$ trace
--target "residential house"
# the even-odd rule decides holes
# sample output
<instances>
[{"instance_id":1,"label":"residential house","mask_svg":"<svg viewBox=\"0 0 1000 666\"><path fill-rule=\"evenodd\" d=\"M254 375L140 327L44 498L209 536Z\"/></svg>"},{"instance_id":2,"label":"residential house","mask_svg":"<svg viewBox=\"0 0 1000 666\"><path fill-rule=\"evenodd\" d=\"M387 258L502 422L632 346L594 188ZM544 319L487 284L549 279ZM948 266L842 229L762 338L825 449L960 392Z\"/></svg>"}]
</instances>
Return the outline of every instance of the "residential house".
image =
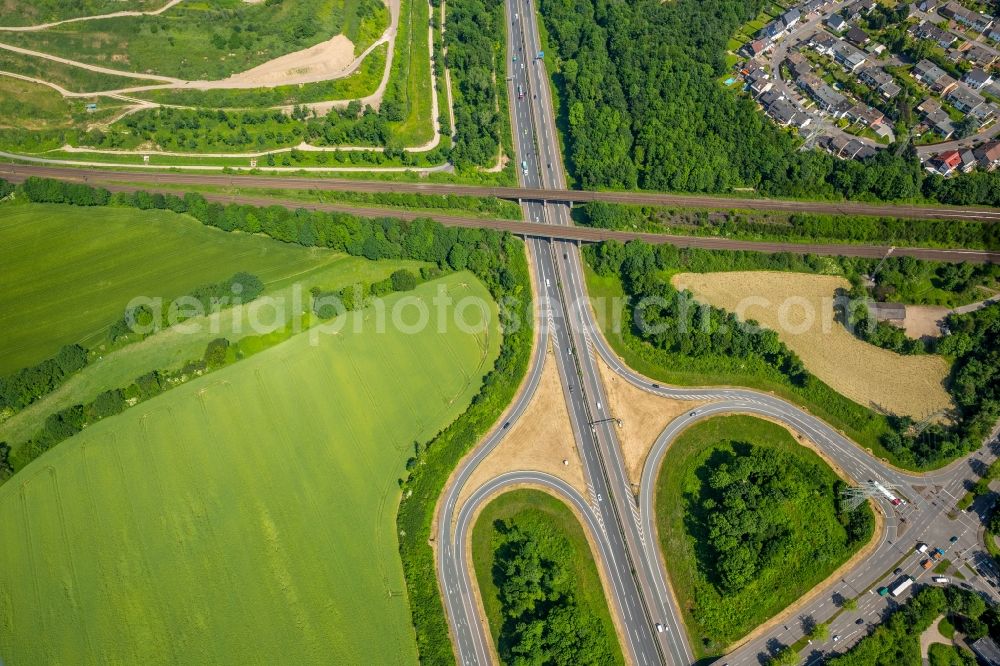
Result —
<instances>
[{"instance_id":1,"label":"residential house","mask_svg":"<svg viewBox=\"0 0 1000 666\"><path fill-rule=\"evenodd\" d=\"M809 73L797 79L796 83L813 98L819 107L836 118L844 116L851 106L846 97L835 90L814 74Z\"/></svg>"},{"instance_id":2,"label":"residential house","mask_svg":"<svg viewBox=\"0 0 1000 666\"><path fill-rule=\"evenodd\" d=\"M886 139L892 141L894 137L893 131L888 123L883 122L877 125L872 128L875 133L878 137Z\"/></svg>"},{"instance_id":3,"label":"residential house","mask_svg":"<svg viewBox=\"0 0 1000 666\"><path fill-rule=\"evenodd\" d=\"M955 108L964 113L968 113L985 102L983 97L963 84L958 84L946 94L945 99L951 103Z\"/></svg>"},{"instance_id":4,"label":"residential house","mask_svg":"<svg viewBox=\"0 0 1000 666\"><path fill-rule=\"evenodd\" d=\"M798 22L801 16L800 10L796 8L792 8L783 13L780 18L785 27L786 31L790 31Z\"/></svg>"},{"instance_id":5,"label":"residential house","mask_svg":"<svg viewBox=\"0 0 1000 666\"><path fill-rule=\"evenodd\" d=\"M929 21L923 20L919 24L909 27L908 32L917 39L924 39L933 41L940 47L945 49L949 47L957 41L957 37L951 33L941 28Z\"/></svg>"},{"instance_id":6,"label":"residential house","mask_svg":"<svg viewBox=\"0 0 1000 666\"><path fill-rule=\"evenodd\" d=\"M930 12L934 10L938 4L938 0L919 0L914 4L918 10L922 12Z\"/></svg>"},{"instance_id":7,"label":"residential house","mask_svg":"<svg viewBox=\"0 0 1000 666\"><path fill-rule=\"evenodd\" d=\"M851 139L844 150L845 155L848 154L854 159L859 160L863 160L873 156L877 153L876 149L864 143L857 139Z\"/></svg>"},{"instance_id":8,"label":"residential house","mask_svg":"<svg viewBox=\"0 0 1000 666\"><path fill-rule=\"evenodd\" d=\"M991 16L970 10L957 2L952 0L938 9L938 13L945 17L953 20L980 33L985 32L993 25L993 19Z\"/></svg>"},{"instance_id":9,"label":"residential house","mask_svg":"<svg viewBox=\"0 0 1000 666\"><path fill-rule=\"evenodd\" d=\"M974 154L982 168L988 170L992 170L1000 166L1000 141L995 140L980 145L973 150Z\"/></svg>"},{"instance_id":10,"label":"residential house","mask_svg":"<svg viewBox=\"0 0 1000 666\"><path fill-rule=\"evenodd\" d=\"M772 88L774 84L769 75L763 68L756 67L752 70L744 77L747 83L747 88L755 98L768 91Z\"/></svg>"},{"instance_id":11,"label":"residential house","mask_svg":"<svg viewBox=\"0 0 1000 666\"><path fill-rule=\"evenodd\" d=\"M785 34L785 24L779 19L775 19L763 27L758 33L757 38L762 39L768 42L774 42L776 41Z\"/></svg>"},{"instance_id":12,"label":"residential house","mask_svg":"<svg viewBox=\"0 0 1000 666\"><path fill-rule=\"evenodd\" d=\"M866 32L857 26L851 26L848 30L845 36L848 41L859 47L864 47L870 40L870 38Z\"/></svg>"},{"instance_id":13,"label":"residential house","mask_svg":"<svg viewBox=\"0 0 1000 666\"><path fill-rule=\"evenodd\" d=\"M756 57L765 53L771 48L772 42L767 40L758 38L751 41L744 45L743 52L750 57Z\"/></svg>"},{"instance_id":14,"label":"residential house","mask_svg":"<svg viewBox=\"0 0 1000 666\"><path fill-rule=\"evenodd\" d=\"M834 13L826 19L826 25L831 29L837 32L840 32L848 28L847 20L839 13Z\"/></svg>"},{"instance_id":15,"label":"residential house","mask_svg":"<svg viewBox=\"0 0 1000 666\"><path fill-rule=\"evenodd\" d=\"M798 52L791 52L786 58L785 62L791 74L791 78L796 79L811 72L812 68L811 64L805 56Z\"/></svg>"},{"instance_id":16,"label":"residential house","mask_svg":"<svg viewBox=\"0 0 1000 666\"><path fill-rule=\"evenodd\" d=\"M993 26L986 32L986 36L991 40L1000 42L1000 21L994 21Z\"/></svg>"},{"instance_id":17,"label":"residential house","mask_svg":"<svg viewBox=\"0 0 1000 666\"><path fill-rule=\"evenodd\" d=\"M864 125L870 127L874 127L883 123L885 118L883 113L863 103L860 103L853 106L847 113L847 117L855 121L860 122Z\"/></svg>"},{"instance_id":18,"label":"residential house","mask_svg":"<svg viewBox=\"0 0 1000 666\"><path fill-rule=\"evenodd\" d=\"M971 70L963 77L962 81L974 90L980 90L989 85L993 82L993 78L991 74L987 72L982 68L976 67Z\"/></svg>"},{"instance_id":19,"label":"residential house","mask_svg":"<svg viewBox=\"0 0 1000 666\"><path fill-rule=\"evenodd\" d=\"M824 0L808 0L799 5L799 9L803 15L816 15L825 5Z\"/></svg>"},{"instance_id":20,"label":"residential house","mask_svg":"<svg viewBox=\"0 0 1000 666\"><path fill-rule=\"evenodd\" d=\"M810 47L814 49L818 53L822 55L827 55L832 53L833 49L837 44L837 40L831 35L823 31L817 31L810 39L808 43Z\"/></svg>"},{"instance_id":21,"label":"residential house","mask_svg":"<svg viewBox=\"0 0 1000 666\"><path fill-rule=\"evenodd\" d=\"M969 110L968 116L976 120L980 126L984 125L996 119L997 115L997 108L992 103L983 103Z\"/></svg>"},{"instance_id":22,"label":"residential house","mask_svg":"<svg viewBox=\"0 0 1000 666\"><path fill-rule=\"evenodd\" d=\"M960 150L961 158L961 170L965 173L972 171L977 166L978 162L972 150L968 149Z\"/></svg>"},{"instance_id":23,"label":"residential house","mask_svg":"<svg viewBox=\"0 0 1000 666\"><path fill-rule=\"evenodd\" d=\"M846 19L855 20L861 16L869 14L874 8L877 3L873 0L859 0L840 11Z\"/></svg>"},{"instance_id":24,"label":"residential house","mask_svg":"<svg viewBox=\"0 0 1000 666\"><path fill-rule=\"evenodd\" d=\"M866 55L861 51L844 42L840 42L834 47L833 52L834 60L849 72L853 72L862 66L866 60Z\"/></svg>"},{"instance_id":25,"label":"residential house","mask_svg":"<svg viewBox=\"0 0 1000 666\"><path fill-rule=\"evenodd\" d=\"M955 134L956 129L949 115L942 109L938 109L925 114L924 118L924 122L928 129L934 132L944 140L951 138Z\"/></svg>"},{"instance_id":26,"label":"residential house","mask_svg":"<svg viewBox=\"0 0 1000 666\"><path fill-rule=\"evenodd\" d=\"M887 100L895 98L901 91L901 87L897 84L892 76L879 67L869 66L860 70L859 77L860 81L871 88L878 91L881 96Z\"/></svg>"},{"instance_id":27,"label":"residential house","mask_svg":"<svg viewBox=\"0 0 1000 666\"><path fill-rule=\"evenodd\" d=\"M925 59L917 63L911 71L911 74L920 82L938 94L945 95L957 85L957 81L936 65L930 61Z\"/></svg>"},{"instance_id":28,"label":"residential house","mask_svg":"<svg viewBox=\"0 0 1000 666\"><path fill-rule=\"evenodd\" d=\"M985 69L997 62L998 58L997 53L981 45L970 42L966 42L959 50L964 60L976 66L979 66Z\"/></svg>"},{"instance_id":29,"label":"residential house","mask_svg":"<svg viewBox=\"0 0 1000 666\"><path fill-rule=\"evenodd\" d=\"M959 151L955 150L951 150L934 156L930 161L930 167L927 169L938 173L943 176L948 176L957 168L961 166L962 160Z\"/></svg>"}]
</instances>

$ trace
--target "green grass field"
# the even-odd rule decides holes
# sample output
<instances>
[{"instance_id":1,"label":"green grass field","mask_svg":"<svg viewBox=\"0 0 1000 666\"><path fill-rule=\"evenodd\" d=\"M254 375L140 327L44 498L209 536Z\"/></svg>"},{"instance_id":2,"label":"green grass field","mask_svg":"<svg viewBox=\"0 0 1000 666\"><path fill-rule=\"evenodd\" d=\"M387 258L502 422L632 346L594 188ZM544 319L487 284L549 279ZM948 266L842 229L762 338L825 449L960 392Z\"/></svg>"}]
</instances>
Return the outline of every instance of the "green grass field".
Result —
<instances>
[{"instance_id":1,"label":"green grass field","mask_svg":"<svg viewBox=\"0 0 1000 666\"><path fill-rule=\"evenodd\" d=\"M846 561L858 546L849 547L844 526L839 521L829 490L838 478L820 457L797 443L785 429L770 422L747 416L716 417L688 429L671 445L661 467L656 490L657 529L666 565L696 657L719 655L724 648L788 606ZM733 441L777 450L787 456L789 477L816 488L806 513L788 497L781 501L785 529L790 530L792 546L781 552L780 566L764 566L749 584L736 592L724 592L708 571L712 555L705 526L707 518L698 502L707 491L707 474L723 461L730 461L736 450Z\"/></svg>"},{"instance_id":2,"label":"green grass field","mask_svg":"<svg viewBox=\"0 0 1000 666\"><path fill-rule=\"evenodd\" d=\"M148 73L191 80L216 80L253 67L288 53L303 49L332 38L343 30L346 17L357 11L356 0L299 0L295 2L247 3L242 0L211 0L200 2L184 2L157 16L121 17L70 23L40 31L4 33L2 41L32 50L127 72Z\"/></svg>"},{"instance_id":3,"label":"green grass field","mask_svg":"<svg viewBox=\"0 0 1000 666\"><path fill-rule=\"evenodd\" d=\"M157 9L166 4L166 0L129 0L125 3L120 0L77 0L71 3L64 0L1 0L0 5L0 26L14 26L35 25L84 16L92 16L125 10L136 11L148 11Z\"/></svg>"},{"instance_id":4,"label":"green grass field","mask_svg":"<svg viewBox=\"0 0 1000 666\"><path fill-rule=\"evenodd\" d=\"M313 346L308 332L94 425L41 457L0 488L0 656L10 663L416 663L416 651L394 532L399 479L415 442L427 439L464 410L498 351L499 335L495 326L487 334L437 333L433 327L419 334L375 333L371 310L349 315L364 320L364 331L354 335L350 321L340 335L324 336ZM464 272L419 286L412 294L428 301L442 283L456 296L489 297L484 287Z\"/></svg>"},{"instance_id":5,"label":"green grass field","mask_svg":"<svg viewBox=\"0 0 1000 666\"><path fill-rule=\"evenodd\" d=\"M55 90L43 85L13 78L0 76L0 127L31 130L72 129L84 130L89 123L108 121L120 112L124 104L116 100L92 98L65 98ZM86 103L98 103L98 109L90 114L86 110Z\"/></svg>"},{"instance_id":6,"label":"green grass field","mask_svg":"<svg viewBox=\"0 0 1000 666\"><path fill-rule=\"evenodd\" d=\"M178 370L190 361L201 357L209 341L222 336L248 350L255 350L262 342L275 343L273 339L257 341L258 335L251 323L251 313L256 311L256 303L225 309L212 318L197 318L185 323L199 325L198 331L168 330L106 353L69 379L63 386L0 423L0 441L6 441L15 451L41 429L49 415L77 404L87 404L110 387L124 387L151 369ZM370 284L386 278L395 270L405 267L416 273L423 263L409 260L370 261L362 258L327 253L330 259L320 266L271 284L265 292L265 297L288 305L272 319L270 309L259 319L266 323L275 322L275 331L270 336L289 337L295 332L290 322L302 320L294 310L297 303L300 311L308 308L310 288L317 286L326 291L336 290L352 284ZM312 252L300 247L300 253ZM308 325L307 317L300 330ZM197 270L197 266L191 266L188 270Z\"/></svg>"},{"instance_id":7,"label":"green grass field","mask_svg":"<svg viewBox=\"0 0 1000 666\"><path fill-rule=\"evenodd\" d=\"M195 287L227 278L240 270L257 274L270 289L285 286L298 277L344 260L343 256L316 248L305 249L268 239L210 229L190 217L164 211L108 208L91 209L47 204L3 204L0 219L0 322L5 338L5 352L0 362L0 376L52 356L64 344L76 342L94 348L105 340L107 328L120 316L129 300L139 295L173 298L190 292Z\"/></svg>"},{"instance_id":8,"label":"green grass field","mask_svg":"<svg viewBox=\"0 0 1000 666\"><path fill-rule=\"evenodd\" d=\"M496 644L503 621L498 592L492 573L494 554L492 545L496 530L494 523L502 520L525 521L542 521L550 527L553 535L569 542L573 560L567 564L573 575L573 591L580 607L585 608L599 617L603 632L609 643L615 647L615 663L624 663L594 558L582 527L576 517L566 505L548 494L535 490L523 489L506 492L488 503L477 518L472 535L472 549L473 563L494 642Z\"/></svg>"}]
</instances>

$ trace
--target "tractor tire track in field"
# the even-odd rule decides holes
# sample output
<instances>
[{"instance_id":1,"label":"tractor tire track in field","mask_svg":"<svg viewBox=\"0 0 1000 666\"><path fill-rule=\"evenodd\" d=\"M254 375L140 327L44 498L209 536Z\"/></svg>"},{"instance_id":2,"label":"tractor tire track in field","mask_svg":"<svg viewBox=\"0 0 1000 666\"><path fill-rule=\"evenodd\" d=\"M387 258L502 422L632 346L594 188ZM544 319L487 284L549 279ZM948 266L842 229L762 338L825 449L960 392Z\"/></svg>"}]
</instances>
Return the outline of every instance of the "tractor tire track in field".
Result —
<instances>
[{"instance_id":1,"label":"tractor tire track in field","mask_svg":"<svg viewBox=\"0 0 1000 666\"><path fill-rule=\"evenodd\" d=\"M91 442L84 440L80 446L80 465L83 471L84 483L84 493L87 497L91 515L99 533L107 533L107 528L104 519L104 512L99 511L93 480L89 457L92 453ZM110 586L114 584L121 585L124 580L119 576L111 576L106 566L106 559L98 557L96 561L96 566L106 587L104 588L108 598L113 598L118 595L113 594ZM127 621L121 623L128 634L130 644L135 644L135 635L131 623ZM112 443L117 439L111 434Z\"/></svg>"},{"instance_id":2,"label":"tractor tire track in field","mask_svg":"<svg viewBox=\"0 0 1000 666\"><path fill-rule=\"evenodd\" d=\"M81 607L80 595L81 591L76 565L76 559L73 555L70 538L67 533L65 513L63 502L59 486L58 474L54 466L48 466L47 469L57 510L57 514L60 534L67 559L72 585L72 593L65 589L64 583L63 590L67 597L78 622L83 632L88 654L96 654L91 634L90 619Z\"/></svg>"}]
</instances>

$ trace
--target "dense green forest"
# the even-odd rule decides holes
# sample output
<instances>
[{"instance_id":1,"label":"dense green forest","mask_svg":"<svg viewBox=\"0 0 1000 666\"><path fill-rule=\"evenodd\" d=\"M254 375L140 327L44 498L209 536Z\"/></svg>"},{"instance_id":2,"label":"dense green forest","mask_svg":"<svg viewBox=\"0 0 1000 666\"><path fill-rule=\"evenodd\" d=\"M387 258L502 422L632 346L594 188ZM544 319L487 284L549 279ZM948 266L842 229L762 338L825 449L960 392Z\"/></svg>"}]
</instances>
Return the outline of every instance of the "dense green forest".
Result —
<instances>
[{"instance_id":1,"label":"dense green forest","mask_svg":"<svg viewBox=\"0 0 1000 666\"><path fill-rule=\"evenodd\" d=\"M1000 248L1000 224L950 218L937 220L849 215L784 214L734 210L728 211L689 211L655 207L644 207L602 202L591 202L574 209L574 218L582 224L602 228L756 240L821 241L908 246L928 246L993 249Z\"/></svg>"},{"instance_id":2,"label":"dense green forest","mask_svg":"<svg viewBox=\"0 0 1000 666\"><path fill-rule=\"evenodd\" d=\"M550 528L545 515L520 516L517 520L498 521L495 525L493 572L493 581L497 588L503 623L498 640L498 650L501 661L506 664L556 664L601 665L615 663L616 646L612 645L599 616L587 605L579 603L575 594L571 547L565 536Z\"/></svg>"},{"instance_id":3,"label":"dense green forest","mask_svg":"<svg viewBox=\"0 0 1000 666\"><path fill-rule=\"evenodd\" d=\"M447 24L444 36L447 66L455 73L454 106L456 125L455 143L451 155L452 162L460 169L471 165L490 167L496 160L504 127L497 90L502 90L503 68L505 26L503 1L497 0L452 0L447 3Z\"/></svg>"},{"instance_id":4,"label":"dense green forest","mask_svg":"<svg viewBox=\"0 0 1000 666\"><path fill-rule=\"evenodd\" d=\"M735 314L713 307L696 307L692 294L678 291L669 282L669 274L682 271L701 272L741 270L772 270L843 274L853 279L874 269L873 260L802 255L681 249L668 245L653 246L639 241L622 244L610 241L587 247L583 253L598 275L618 276L630 304L627 309L631 340L680 357L696 359L706 366L723 368L734 358L761 363L782 376L784 383L799 391L836 418L842 418L862 431L869 427L884 431L879 442L898 464L920 468L936 466L977 448L1000 415L1000 394L997 369L1000 365L1000 304L994 304L968 315L950 315L947 321L951 333L940 340L937 351L954 362L948 388L957 406L954 426L934 424L915 437L909 434L911 419L892 416L890 431L877 424L885 418L842 397L809 373L795 354L770 330L741 325ZM901 256L884 264L874 291L878 294L904 294L915 274L922 281L930 269L936 277L955 276L956 280L970 279L978 271L993 271L996 267L942 264L935 265Z\"/></svg>"},{"instance_id":5,"label":"dense green forest","mask_svg":"<svg viewBox=\"0 0 1000 666\"><path fill-rule=\"evenodd\" d=\"M701 563L724 593L739 592L759 576L761 570L782 568L790 552L801 548L792 516L809 513L816 517L816 495L825 496L833 506L837 503L837 487L818 483L824 476L820 471L777 449L741 443L728 443L728 451L721 451L710 460L702 471L703 483L694 514L702 520L699 531L707 535L706 559ZM866 511L856 511L843 514L846 531L846 546L850 548L868 538L873 528L872 514ZM811 558L827 557L827 553L816 552ZM834 551L833 543L821 546Z\"/></svg>"},{"instance_id":6,"label":"dense green forest","mask_svg":"<svg viewBox=\"0 0 1000 666\"><path fill-rule=\"evenodd\" d=\"M893 146L864 162L842 161L818 150L800 151L795 136L777 127L757 109L754 100L723 88L717 80L727 72L725 61L726 42L739 26L757 17L765 0L539 0L549 42L557 57L555 82L561 93L568 167L582 188L643 189L718 193L745 186L771 196L873 198L891 200L926 196L943 202L1000 204L1000 173L972 173L948 180L925 175L911 146Z\"/></svg>"},{"instance_id":7,"label":"dense green forest","mask_svg":"<svg viewBox=\"0 0 1000 666\"><path fill-rule=\"evenodd\" d=\"M922 587L903 606L893 611L886 621L875 627L873 631L845 653L828 661L829 666L880 666L892 664L920 664L921 660L919 636L943 613L954 626L970 640L974 640L992 632L1000 631L1000 608L994 605L989 607L979 594L953 586L943 587Z\"/></svg>"}]
</instances>

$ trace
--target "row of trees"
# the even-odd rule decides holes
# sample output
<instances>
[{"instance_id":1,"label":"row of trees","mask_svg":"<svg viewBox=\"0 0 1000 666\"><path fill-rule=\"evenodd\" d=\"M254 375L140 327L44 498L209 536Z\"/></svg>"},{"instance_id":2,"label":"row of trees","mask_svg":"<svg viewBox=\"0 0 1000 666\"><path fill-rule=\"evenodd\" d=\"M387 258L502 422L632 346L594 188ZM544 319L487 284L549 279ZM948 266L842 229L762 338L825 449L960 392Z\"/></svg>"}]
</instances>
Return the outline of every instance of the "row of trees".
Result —
<instances>
[{"instance_id":1,"label":"row of trees","mask_svg":"<svg viewBox=\"0 0 1000 666\"><path fill-rule=\"evenodd\" d=\"M613 229L633 229L746 239L836 241L896 245L929 245L971 248L1000 248L1000 225L969 220L944 219L940 220L910 219L848 215L829 215L795 214L788 216L766 213L735 212L677 211L655 207L641 207L603 202L591 202L578 209L577 220L590 226Z\"/></svg>"},{"instance_id":2,"label":"row of trees","mask_svg":"<svg viewBox=\"0 0 1000 666\"><path fill-rule=\"evenodd\" d=\"M992 204L1000 203L1000 174L967 174L945 181L925 174L912 146L894 146L863 162L838 160L818 150L798 151L798 140L769 121L750 98L732 93L717 82L728 70L725 60L726 42L739 26L755 18L766 3L762 0L681 0L665 3L655 0L541 0L540 9L560 68L555 80L562 93L569 167L582 187L714 192L749 186L764 194L786 196L872 198L891 200L927 196L946 202Z\"/></svg>"},{"instance_id":3,"label":"row of trees","mask_svg":"<svg viewBox=\"0 0 1000 666\"><path fill-rule=\"evenodd\" d=\"M138 377L125 387L105 390L90 402L71 406L51 414L47 417L41 430L9 456L9 474L19 471L43 453L98 421L123 412L126 408L159 395L166 390L206 371L224 365L228 359L227 353L231 343L224 337L208 342L202 358L189 361L178 370L167 372L153 370ZM0 468L0 482L4 472Z\"/></svg>"},{"instance_id":4,"label":"row of trees","mask_svg":"<svg viewBox=\"0 0 1000 666\"><path fill-rule=\"evenodd\" d=\"M71 375L86 366L88 362L88 350L77 344L63 346L55 356L32 366L24 368L6 377L0 377L0 413L7 414L20 410L58 387Z\"/></svg>"},{"instance_id":5,"label":"row of trees","mask_svg":"<svg viewBox=\"0 0 1000 666\"><path fill-rule=\"evenodd\" d=\"M574 590L574 579L569 563L572 556L568 542L539 522L505 520L495 524L493 575L498 591L503 623L498 640L499 657L506 664L581 664L604 665L614 663L614 650L598 616L588 607L577 602Z\"/></svg>"},{"instance_id":6,"label":"row of trees","mask_svg":"<svg viewBox=\"0 0 1000 666\"><path fill-rule=\"evenodd\" d=\"M109 342L114 344L126 339L146 337L172 325L180 323L191 317L214 313L223 309L254 301L264 290L264 283L255 275L244 272L239 272L225 280L200 286L188 294L177 298L159 308L156 313L151 305L144 304L127 308L120 317L110 327L108 333Z\"/></svg>"}]
</instances>

